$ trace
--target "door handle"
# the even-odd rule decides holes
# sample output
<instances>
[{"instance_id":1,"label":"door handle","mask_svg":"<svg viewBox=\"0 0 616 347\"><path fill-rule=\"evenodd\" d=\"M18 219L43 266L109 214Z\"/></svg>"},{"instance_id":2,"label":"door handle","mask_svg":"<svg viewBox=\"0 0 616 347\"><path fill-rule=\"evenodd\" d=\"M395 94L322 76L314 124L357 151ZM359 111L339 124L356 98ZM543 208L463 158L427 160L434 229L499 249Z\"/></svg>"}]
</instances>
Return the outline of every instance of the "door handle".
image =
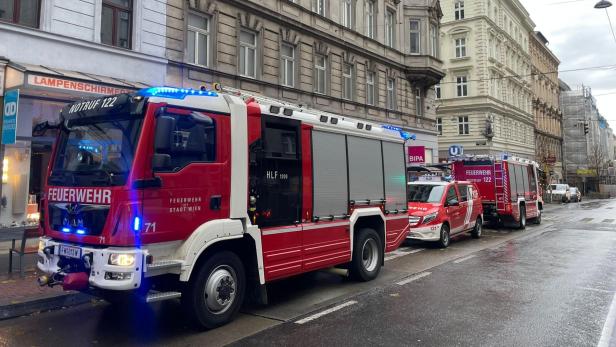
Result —
<instances>
[{"instance_id":1,"label":"door handle","mask_svg":"<svg viewBox=\"0 0 616 347\"><path fill-rule=\"evenodd\" d=\"M221 208L222 196L220 195L214 195L210 197L210 209L213 210L220 210Z\"/></svg>"}]
</instances>

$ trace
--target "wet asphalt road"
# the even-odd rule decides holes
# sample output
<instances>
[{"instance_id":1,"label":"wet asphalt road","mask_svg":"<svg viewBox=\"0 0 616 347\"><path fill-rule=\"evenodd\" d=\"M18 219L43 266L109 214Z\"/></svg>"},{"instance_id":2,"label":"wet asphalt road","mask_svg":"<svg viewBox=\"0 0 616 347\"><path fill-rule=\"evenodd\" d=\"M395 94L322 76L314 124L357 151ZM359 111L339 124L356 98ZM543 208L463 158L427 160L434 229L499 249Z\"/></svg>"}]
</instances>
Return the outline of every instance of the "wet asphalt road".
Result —
<instances>
[{"instance_id":1,"label":"wet asphalt road","mask_svg":"<svg viewBox=\"0 0 616 347\"><path fill-rule=\"evenodd\" d=\"M616 200L558 206L545 213L542 226L531 226L525 231L490 231L479 241L464 236L453 242L449 249L442 250L416 242L391 255L377 280L367 283L356 283L346 280L334 271L322 272L276 283L270 292L274 302L266 307L246 307L235 322L221 328L205 332L196 331L187 325L177 302L164 302L150 307L118 308L99 302L0 322L0 346L75 345L221 345L233 343L239 346L267 345L310 346L328 345L441 346L597 346L616 290ZM349 306L311 320L314 315L341 304ZM304 324L296 324L303 319L310 320ZM616 346L616 336L610 344Z\"/></svg>"}]
</instances>

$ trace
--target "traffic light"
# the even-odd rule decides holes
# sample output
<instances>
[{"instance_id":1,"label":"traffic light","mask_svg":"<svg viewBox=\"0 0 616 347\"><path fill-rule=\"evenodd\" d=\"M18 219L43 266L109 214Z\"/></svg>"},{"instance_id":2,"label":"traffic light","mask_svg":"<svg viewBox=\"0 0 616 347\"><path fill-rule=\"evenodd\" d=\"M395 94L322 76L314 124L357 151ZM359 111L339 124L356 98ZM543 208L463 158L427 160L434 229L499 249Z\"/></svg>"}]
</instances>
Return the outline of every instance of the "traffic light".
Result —
<instances>
[{"instance_id":1,"label":"traffic light","mask_svg":"<svg viewBox=\"0 0 616 347\"><path fill-rule=\"evenodd\" d=\"M584 122L584 133L586 136L589 132L589 124L588 122Z\"/></svg>"}]
</instances>

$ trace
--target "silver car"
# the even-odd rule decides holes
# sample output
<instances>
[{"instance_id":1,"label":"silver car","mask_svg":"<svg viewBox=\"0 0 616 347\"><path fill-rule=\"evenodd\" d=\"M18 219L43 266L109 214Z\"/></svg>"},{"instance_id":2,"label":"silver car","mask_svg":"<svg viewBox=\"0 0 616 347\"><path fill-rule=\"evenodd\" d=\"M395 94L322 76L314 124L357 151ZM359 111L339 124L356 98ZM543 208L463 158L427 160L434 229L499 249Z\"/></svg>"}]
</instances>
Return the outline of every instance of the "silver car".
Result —
<instances>
[{"instance_id":1,"label":"silver car","mask_svg":"<svg viewBox=\"0 0 616 347\"><path fill-rule=\"evenodd\" d=\"M581 202L582 200L582 196L580 190L576 187L570 187L569 190L569 200L573 202Z\"/></svg>"},{"instance_id":2,"label":"silver car","mask_svg":"<svg viewBox=\"0 0 616 347\"><path fill-rule=\"evenodd\" d=\"M546 193L553 203L555 201L560 201L566 203L570 202L571 200L570 194L569 190L570 188L568 184L551 184L548 188Z\"/></svg>"}]
</instances>

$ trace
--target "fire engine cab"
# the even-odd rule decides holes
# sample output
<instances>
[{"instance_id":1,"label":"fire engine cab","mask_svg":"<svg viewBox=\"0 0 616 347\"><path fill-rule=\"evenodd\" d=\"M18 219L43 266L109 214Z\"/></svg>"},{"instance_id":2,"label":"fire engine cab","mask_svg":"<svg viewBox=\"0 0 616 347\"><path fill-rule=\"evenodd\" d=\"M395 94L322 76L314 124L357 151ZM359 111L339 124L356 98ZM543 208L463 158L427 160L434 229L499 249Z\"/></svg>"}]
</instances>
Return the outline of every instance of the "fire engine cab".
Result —
<instances>
[{"instance_id":1,"label":"fire engine cab","mask_svg":"<svg viewBox=\"0 0 616 347\"><path fill-rule=\"evenodd\" d=\"M461 233L470 231L473 238L479 238L482 232L483 218L483 210L477 187L474 183L461 181L455 182L438 181L434 182L426 181L409 182L408 196L409 222L411 229L407 238L425 241L436 241L443 248L449 247L451 236Z\"/></svg>"},{"instance_id":2,"label":"fire engine cab","mask_svg":"<svg viewBox=\"0 0 616 347\"><path fill-rule=\"evenodd\" d=\"M453 158L452 167L452 177L457 180L466 180L476 184L482 199L485 219L496 224L511 224L520 229L525 229L527 220L532 219L537 224L541 224L542 201L539 192L538 176L537 172L538 164L532 161L515 157L511 157L503 159L497 159L491 156L464 156Z\"/></svg>"},{"instance_id":3,"label":"fire engine cab","mask_svg":"<svg viewBox=\"0 0 616 347\"><path fill-rule=\"evenodd\" d=\"M62 109L60 124L54 125L58 133L48 172L46 192L41 204L41 225L44 235L40 240L38 268L47 274L38 280L43 285L62 285L65 289L94 291L106 298L116 298L118 293L129 293L148 302L181 298L189 315L201 326L210 328L225 324L235 316L248 292L266 303L265 283L306 272L336 266L345 266L353 278L364 282L376 278L384 261L384 253L397 248L409 231L406 201L404 142L410 136L398 128L308 109L233 90L220 91L190 90L161 87L76 102Z\"/></svg>"}]
</instances>

